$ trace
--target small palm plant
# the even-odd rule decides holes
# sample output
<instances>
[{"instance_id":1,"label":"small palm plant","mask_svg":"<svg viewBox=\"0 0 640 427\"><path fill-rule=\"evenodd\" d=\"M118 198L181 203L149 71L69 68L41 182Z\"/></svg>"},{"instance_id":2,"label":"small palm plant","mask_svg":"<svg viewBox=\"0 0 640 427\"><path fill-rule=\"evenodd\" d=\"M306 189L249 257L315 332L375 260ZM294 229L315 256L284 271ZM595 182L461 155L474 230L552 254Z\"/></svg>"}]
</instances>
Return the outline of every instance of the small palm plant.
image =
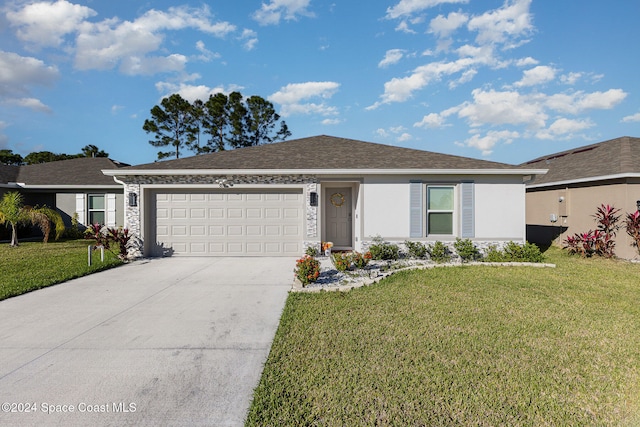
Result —
<instances>
[{"instance_id":1,"label":"small palm plant","mask_svg":"<svg viewBox=\"0 0 640 427\"><path fill-rule=\"evenodd\" d=\"M62 235L65 229L64 223L60 214L55 210L45 206L41 207L23 206L24 198L19 192L7 192L0 201L0 224L9 224L11 227L11 241L10 246L14 247L18 246L17 227L20 223L32 223L40 228L44 236L44 243L48 242L49 236L53 225L55 229L55 240L59 239Z\"/></svg>"}]
</instances>

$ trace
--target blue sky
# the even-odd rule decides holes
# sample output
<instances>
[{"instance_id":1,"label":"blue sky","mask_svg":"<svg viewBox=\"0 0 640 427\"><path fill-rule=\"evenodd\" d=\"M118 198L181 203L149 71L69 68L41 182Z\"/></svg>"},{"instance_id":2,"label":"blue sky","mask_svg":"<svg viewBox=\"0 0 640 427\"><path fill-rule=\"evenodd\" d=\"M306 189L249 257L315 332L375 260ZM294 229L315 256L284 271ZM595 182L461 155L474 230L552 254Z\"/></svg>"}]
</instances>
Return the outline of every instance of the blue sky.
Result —
<instances>
[{"instance_id":1,"label":"blue sky","mask_svg":"<svg viewBox=\"0 0 640 427\"><path fill-rule=\"evenodd\" d=\"M33 1L6 0L0 8L0 147L25 155L33 151L76 153L91 143L110 153L111 158L132 164L154 162L157 154L142 126L150 111L163 97L177 92L187 99L207 99L210 94L238 90L246 96L257 95L272 101L296 138L324 134L517 164L543 155L621 136L640 136L640 55L635 45L640 38L640 2L621 0L546 1L538 0L370 0L366 2L326 0L190 1L85 0Z\"/></svg>"}]
</instances>

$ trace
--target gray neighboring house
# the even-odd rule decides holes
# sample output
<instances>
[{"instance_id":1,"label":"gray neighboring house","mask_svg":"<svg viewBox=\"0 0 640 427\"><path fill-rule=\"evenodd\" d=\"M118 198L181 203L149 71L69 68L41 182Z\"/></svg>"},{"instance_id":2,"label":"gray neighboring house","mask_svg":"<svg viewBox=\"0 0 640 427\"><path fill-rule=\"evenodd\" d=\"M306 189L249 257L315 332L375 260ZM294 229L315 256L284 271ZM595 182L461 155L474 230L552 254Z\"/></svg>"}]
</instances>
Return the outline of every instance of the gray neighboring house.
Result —
<instances>
[{"instance_id":1,"label":"gray neighboring house","mask_svg":"<svg viewBox=\"0 0 640 427\"><path fill-rule=\"evenodd\" d=\"M621 209L621 214L635 212L640 205L640 138L626 136L610 140L544 156L522 164L523 168L547 168L549 173L542 175L536 175L526 184L527 222L527 240L541 245L560 244L569 235L596 229L596 224L592 216L601 204L609 204ZM640 258L636 249L630 245L632 241L622 228L616 235L616 254L620 257L629 259Z\"/></svg>"},{"instance_id":2,"label":"gray neighboring house","mask_svg":"<svg viewBox=\"0 0 640 427\"><path fill-rule=\"evenodd\" d=\"M307 247L320 247L321 242L332 242L335 249L364 251L378 235L388 241L399 243L409 240L427 243L441 241L451 245L457 237L471 239L479 246L525 240L525 198L524 175L543 174L545 169L524 169L513 165L328 136L317 136L271 144L103 171L125 185L126 207L125 226L138 237L139 255L152 256L175 255L200 256L301 256Z\"/></svg>"},{"instance_id":3,"label":"gray neighboring house","mask_svg":"<svg viewBox=\"0 0 640 427\"><path fill-rule=\"evenodd\" d=\"M101 172L104 169L116 169L127 165L107 158L80 158L30 165L16 166L0 165L0 196L9 191L18 191L23 194L27 205L46 205L59 211L67 226L71 226L71 219L76 213L80 224L85 225L96 222L109 226L122 226L124 222L124 209L123 186Z\"/></svg>"}]
</instances>

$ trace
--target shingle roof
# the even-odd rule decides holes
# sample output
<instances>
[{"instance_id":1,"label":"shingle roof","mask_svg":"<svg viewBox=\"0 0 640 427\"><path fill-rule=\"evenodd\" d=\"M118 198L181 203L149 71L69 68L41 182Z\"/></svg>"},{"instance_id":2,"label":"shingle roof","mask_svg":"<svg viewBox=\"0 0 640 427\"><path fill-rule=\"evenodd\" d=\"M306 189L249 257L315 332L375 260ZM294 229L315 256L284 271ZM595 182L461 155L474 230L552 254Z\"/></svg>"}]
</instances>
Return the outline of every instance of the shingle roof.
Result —
<instances>
[{"instance_id":1,"label":"shingle roof","mask_svg":"<svg viewBox=\"0 0 640 427\"><path fill-rule=\"evenodd\" d=\"M95 158L78 158L51 162L31 165L20 166L17 175L10 181L2 181L3 183L10 182L17 182L29 185L41 185L54 186L58 185L71 186L98 185L119 185L113 181L113 177L105 176L101 171L104 169L116 169L124 165L108 158L97 157Z\"/></svg>"},{"instance_id":2,"label":"shingle roof","mask_svg":"<svg viewBox=\"0 0 640 427\"><path fill-rule=\"evenodd\" d=\"M9 183L10 182L15 182L17 178L19 171L20 167L18 166L0 164L0 185Z\"/></svg>"},{"instance_id":3,"label":"shingle roof","mask_svg":"<svg viewBox=\"0 0 640 427\"><path fill-rule=\"evenodd\" d=\"M133 166L123 169L146 170L213 169L303 170L324 169L515 169L513 165L425 151L322 135L277 143L225 151L185 158Z\"/></svg>"},{"instance_id":4,"label":"shingle roof","mask_svg":"<svg viewBox=\"0 0 640 427\"><path fill-rule=\"evenodd\" d=\"M576 180L582 180L594 177L600 177L630 173L640 173L640 138L632 137L622 137L549 155L532 160L520 165L529 168L548 168L547 174L538 176L528 185L535 185Z\"/></svg>"}]
</instances>

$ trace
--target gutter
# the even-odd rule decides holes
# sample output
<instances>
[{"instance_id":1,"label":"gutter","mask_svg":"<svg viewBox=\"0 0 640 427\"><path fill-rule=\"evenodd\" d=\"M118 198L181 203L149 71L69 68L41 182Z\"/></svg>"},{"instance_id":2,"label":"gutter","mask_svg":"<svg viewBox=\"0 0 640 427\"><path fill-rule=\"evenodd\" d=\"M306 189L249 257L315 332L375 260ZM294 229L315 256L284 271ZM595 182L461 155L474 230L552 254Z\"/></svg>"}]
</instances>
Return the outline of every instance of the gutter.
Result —
<instances>
[{"instance_id":1,"label":"gutter","mask_svg":"<svg viewBox=\"0 0 640 427\"><path fill-rule=\"evenodd\" d=\"M160 169L139 170L129 169L125 171L121 169L109 169L101 171L108 176L155 176L159 175L170 176L197 175L342 175L412 175L416 174L423 175L542 175L547 173L548 169L307 169L189 169L178 169L174 170Z\"/></svg>"},{"instance_id":2,"label":"gutter","mask_svg":"<svg viewBox=\"0 0 640 427\"><path fill-rule=\"evenodd\" d=\"M620 179L629 178L640 178L640 173L622 173L619 174L600 176L582 178L578 179L557 181L548 183L537 184L527 185L526 188L539 188L555 186L571 184L586 183L586 182L601 181Z\"/></svg>"}]
</instances>

